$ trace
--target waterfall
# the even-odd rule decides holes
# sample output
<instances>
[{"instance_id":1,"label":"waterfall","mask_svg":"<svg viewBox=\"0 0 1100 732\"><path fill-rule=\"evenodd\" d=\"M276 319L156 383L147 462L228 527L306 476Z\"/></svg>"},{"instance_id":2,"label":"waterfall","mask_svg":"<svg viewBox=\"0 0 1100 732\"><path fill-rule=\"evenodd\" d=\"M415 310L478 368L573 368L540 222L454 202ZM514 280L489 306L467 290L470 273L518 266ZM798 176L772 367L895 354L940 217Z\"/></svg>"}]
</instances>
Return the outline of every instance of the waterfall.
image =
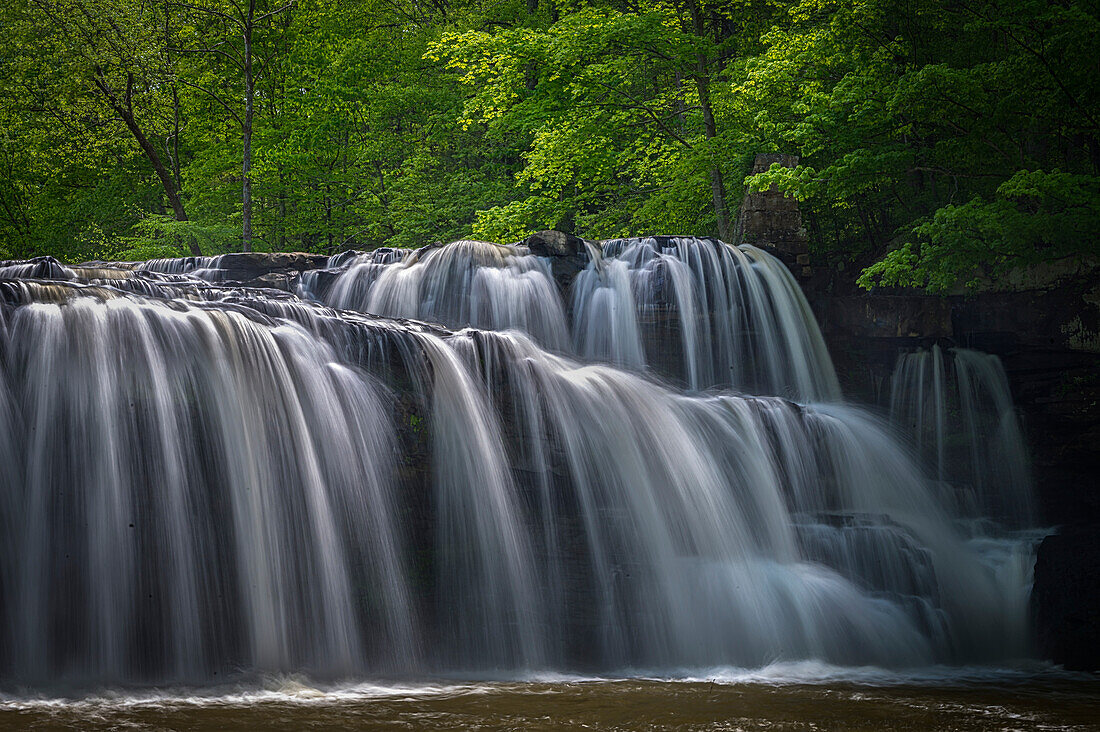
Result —
<instances>
[{"instance_id":1,"label":"waterfall","mask_svg":"<svg viewBox=\"0 0 1100 732\"><path fill-rule=\"evenodd\" d=\"M466 241L423 249L399 258L392 249L331 263L341 273L323 294L316 275L302 279L303 294L335 306L379 315L426 320L450 326L523 331L545 348L634 370L652 370L696 390L727 386L749 393L787 396L804 401L836 401L840 395L832 364L810 308L789 271L776 258L752 246L733 247L713 240L685 237L613 240L590 248L588 266L577 274L568 304L558 292L548 257L534 256L525 246Z\"/></svg>"},{"instance_id":2,"label":"waterfall","mask_svg":"<svg viewBox=\"0 0 1100 732\"><path fill-rule=\"evenodd\" d=\"M633 367L661 358L683 361L669 368L693 389L730 386L750 393L788 396L803 401L838 400L839 388L828 353L810 308L787 268L772 256L753 246L734 247L706 240L676 236L663 245L656 238L615 240L603 244L602 255L580 274L574 289L575 337L579 353L585 357Z\"/></svg>"},{"instance_id":3,"label":"waterfall","mask_svg":"<svg viewBox=\"0 0 1100 732\"><path fill-rule=\"evenodd\" d=\"M936 478L955 486L967 515L997 518L1014 526L1030 526L1034 520L1028 453L1003 367L996 356L965 348L953 348L945 351L935 344L931 349L900 354L891 380L890 401L890 419L905 432L934 471Z\"/></svg>"},{"instance_id":4,"label":"waterfall","mask_svg":"<svg viewBox=\"0 0 1100 732\"><path fill-rule=\"evenodd\" d=\"M73 279L75 275L72 269L64 266L52 257L41 257L26 261L0 261L0 278L43 278L61 280Z\"/></svg>"},{"instance_id":5,"label":"waterfall","mask_svg":"<svg viewBox=\"0 0 1100 732\"><path fill-rule=\"evenodd\" d=\"M938 663L999 662L1025 655L1029 545L991 522L959 522L965 514L919 467L885 421L835 398L835 378L801 292L760 250L684 239L606 243L577 274L570 301L559 296L552 267L522 247L463 242L443 248L339 257L301 279L312 299L203 281L172 265L155 265L164 272L73 268L69 278L0 278L0 482L0 684L210 682L232 674L302 671L317 677L442 673L517 674L532 670L657 670L764 665L781 659L907 667ZM992 365L955 353L962 402L986 402ZM662 338L682 378L652 378Z\"/></svg>"},{"instance_id":6,"label":"waterfall","mask_svg":"<svg viewBox=\"0 0 1100 732\"><path fill-rule=\"evenodd\" d=\"M336 307L395 317L418 319L455 327L471 326L495 330L516 329L529 333L547 347L558 350L565 348L568 340L566 322L559 295L550 275L549 266L544 260L529 255L521 248L474 241L458 241L448 246L421 250L401 259L391 253L364 256L354 260L350 268L333 286L328 302Z\"/></svg>"},{"instance_id":7,"label":"waterfall","mask_svg":"<svg viewBox=\"0 0 1100 732\"><path fill-rule=\"evenodd\" d=\"M175 275L188 274L203 279L210 277L217 278L216 272L222 260L222 256L192 256L180 258L161 258L148 260L137 264L135 268L140 271L156 272Z\"/></svg>"},{"instance_id":8,"label":"waterfall","mask_svg":"<svg viewBox=\"0 0 1100 732\"><path fill-rule=\"evenodd\" d=\"M231 308L209 309L113 295L65 297L45 286L43 295L12 312L5 342L5 389L14 409L15 489L7 493L5 524L16 518L3 596L8 668L31 680L65 676L116 679L145 672L177 678L205 678L214 670L243 666L277 670L319 668L333 672L363 668L365 649L378 646L372 661L407 660L413 647L405 573L393 539L393 432L378 383L341 362L326 345L300 327ZM371 623L358 620L369 608Z\"/></svg>"}]
</instances>

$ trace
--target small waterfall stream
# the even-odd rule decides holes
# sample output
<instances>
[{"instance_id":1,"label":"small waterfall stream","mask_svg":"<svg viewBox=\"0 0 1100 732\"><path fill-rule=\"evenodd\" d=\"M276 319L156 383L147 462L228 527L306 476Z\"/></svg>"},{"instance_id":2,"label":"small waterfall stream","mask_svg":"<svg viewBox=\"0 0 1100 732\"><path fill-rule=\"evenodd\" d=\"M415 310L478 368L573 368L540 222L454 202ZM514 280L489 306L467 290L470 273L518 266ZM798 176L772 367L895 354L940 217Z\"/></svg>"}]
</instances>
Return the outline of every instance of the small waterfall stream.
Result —
<instances>
[{"instance_id":1,"label":"small waterfall stream","mask_svg":"<svg viewBox=\"0 0 1100 732\"><path fill-rule=\"evenodd\" d=\"M974 516L993 517L1014 526L1030 526L1034 520L1031 478L1027 447L1013 404L1007 377L997 356L965 348L953 348L945 351L935 344L931 349L900 354L892 380L889 405L891 419L914 441L920 453L934 469L938 480L953 484L958 490L964 511Z\"/></svg>"},{"instance_id":2,"label":"small waterfall stream","mask_svg":"<svg viewBox=\"0 0 1100 732\"><path fill-rule=\"evenodd\" d=\"M708 240L679 237L662 246L654 239L613 240L604 244L602 252L578 278L573 291L574 337L578 353L588 360L601 360L637 369L662 356L682 359L678 372L692 391L713 387L733 387L750 393L787 396L802 401L839 400L839 388L824 342L806 300L786 267L773 257L752 246L733 247Z\"/></svg>"},{"instance_id":3,"label":"small waterfall stream","mask_svg":"<svg viewBox=\"0 0 1100 732\"><path fill-rule=\"evenodd\" d=\"M831 364L805 300L783 267L759 250L683 239L611 241L593 253L564 299L548 262L521 247L465 242L404 254L391 251L334 260L300 279L305 298L217 283L216 262L151 262L138 269L0 272L0 523L0 684L208 682L229 674L300 671L322 678L391 674L518 674L533 670L685 669L805 660L894 667L1007 661L1027 654L1026 607L1032 546L1004 528L992 497L966 514L916 463L885 422L840 400ZM963 402L986 403L991 367L955 353Z\"/></svg>"}]
</instances>

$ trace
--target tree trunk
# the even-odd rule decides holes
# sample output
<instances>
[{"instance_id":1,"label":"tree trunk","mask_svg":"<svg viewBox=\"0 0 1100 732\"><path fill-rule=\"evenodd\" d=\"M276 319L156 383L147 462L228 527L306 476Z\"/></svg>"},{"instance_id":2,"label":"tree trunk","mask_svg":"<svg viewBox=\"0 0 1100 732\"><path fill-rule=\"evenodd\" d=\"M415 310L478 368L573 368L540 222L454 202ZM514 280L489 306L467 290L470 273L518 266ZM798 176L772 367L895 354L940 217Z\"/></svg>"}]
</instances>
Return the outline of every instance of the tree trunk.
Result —
<instances>
[{"instance_id":1,"label":"tree trunk","mask_svg":"<svg viewBox=\"0 0 1100 732\"><path fill-rule=\"evenodd\" d=\"M286 251L287 247L286 224L287 212L285 182L280 171L279 183L280 182L278 197L279 230L278 243L279 251Z\"/></svg>"},{"instance_id":2,"label":"tree trunk","mask_svg":"<svg viewBox=\"0 0 1100 732\"><path fill-rule=\"evenodd\" d=\"M97 68L95 82L96 86L110 105L120 117L137 142L152 166L161 183L177 221L188 221L187 216L172 175L165 166L158 153L137 122L132 110L131 101L131 93L133 82L133 75L128 73L125 99L120 101L107 84L101 69ZM191 238L188 245L193 256L201 256L202 252L195 240Z\"/></svg>"},{"instance_id":3,"label":"tree trunk","mask_svg":"<svg viewBox=\"0 0 1100 732\"><path fill-rule=\"evenodd\" d=\"M732 243L732 232L730 218L725 199L724 180L719 166L716 161L711 167L709 175L713 204L717 221L719 239L727 243ZM705 54L701 52L696 56L696 71L695 78L704 120L704 131L706 139L711 140L718 136L709 93L708 63ZM704 38L704 27L701 11L696 0L689 0L688 7L695 35Z\"/></svg>"},{"instance_id":4,"label":"tree trunk","mask_svg":"<svg viewBox=\"0 0 1100 732\"><path fill-rule=\"evenodd\" d=\"M249 253L252 249L252 202L251 179L251 150L254 107L254 86L252 56L252 37L255 6L255 0L249 0L243 32L244 52L245 112L242 127L243 158L242 165L242 251Z\"/></svg>"},{"instance_id":5,"label":"tree trunk","mask_svg":"<svg viewBox=\"0 0 1100 732\"><path fill-rule=\"evenodd\" d=\"M173 106L173 117L172 148L171 152L173 177L176 185L176 190L182 190L182 182L180 156L180 110L178 92L174 83L171 88L172 92Z\"/></svg>"}]
</instances>

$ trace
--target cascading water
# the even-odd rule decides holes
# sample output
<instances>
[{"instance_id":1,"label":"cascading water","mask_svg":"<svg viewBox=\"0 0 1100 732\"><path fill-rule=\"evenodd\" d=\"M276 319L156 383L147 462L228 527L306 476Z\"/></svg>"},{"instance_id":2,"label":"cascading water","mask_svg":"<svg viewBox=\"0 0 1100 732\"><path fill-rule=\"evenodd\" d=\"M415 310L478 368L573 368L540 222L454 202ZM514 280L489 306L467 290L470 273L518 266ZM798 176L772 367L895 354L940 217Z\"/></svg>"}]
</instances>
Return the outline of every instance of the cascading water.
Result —
<instances>
[{"instance_id":1,"label":"cascading water","mask_svg":"<svg viewBox=\"0 0 1100 732\"><path fill-rule=\"evenodd\" d=\"M405 576L393 539L393 429L377 383L341 362L324 343L297 326L230 307L215 310L97 293L63 293L48 285L30 287L31 301L12 312L5 347L5 386L17 414L13 427L15 490L8 493L7 518L19 517L4 572L5 665L30 681L65 676L117 679L146 674L191 679L236 666L283 670L310 667L332 672L407 661L414 649Z\"/></svg>"},{"instance_id":2,"label":"cascading water","mask_svg":"<svg viewBox=\"0 0 1100 732\"><path fill-rule=\"evenodd\" d=\"M972 516L994 517L1014 526L1029 526L1034 521L1028 451L1013 404L1007 378L999 359L994 355L963 348L942 349L936 344L930 349L900 354L892 379L890 397L890 419L910 437L939 480L953 484L958 489L963 511Z\"/></svg>"},{"instance_id":3,"label":"cascading water","mask_svg":"<svg viewBox=\"0 0 1100 732\"><path fill-rule=\"evenodd\" d=\"M596 259L578 278L573 292L574 336L578 352L586 359L604 360L633 368L661 359L673 359L669 369L695 390L715 386L731 386L750 393L788 396L803 401L838 400L840 390L824 343L806 300L784 264L753 246L734 247L710 241L683 237L671 239L663 246L654 238L609 241L603 246L601 259Z\"/></svg>"},{"instance_id":4,"label":"cascading water","mask_svg":"<svg viewBox=\"0 0 1100 732\"><path fill-rule=\"evenodd\" d=\"M363 256L352 262L350 268L333 286L327 301L336 307L395 317L419 319L454 327L470 326L496 330L516 329L529 333L548 348L559 350L567 348L568 332L560 298L545 262L528 254L520 247L461 240L445 247L427 248L401 258L391 251Z\"/></svg>"},{"instance_id":5,"label":"cascading water","mask_svg":"<svg viewBox=\"0 0 1100 732\"><path fill-rule=\"evenodd\" d=\"M158 272L166 274L187 274L204 279L208 277L216 277L216 272L222 259L220 256L191 256L193 257L152 259L137 264L135 268L140 271Z\"/></svg>"},{"instance_id":6,"label":"cascading water","mask_svg":"<svg viewBox=\"0 0 1100 732\"><path fill-rule=\"evenodd\" d=\"M805 401L835 401L841 396L833 368L810 308L789 271L775 258L752 246L733 247L707 239L664 237L610 241L587 249L588 266L576 275L568 308L555 285L549 261L520 245L503 246L484 242L458 242L442 248L425 248L400 258L390 250L363 255L349 262L338 259L330 264L343 270L334 283L322 294L316 276L303 277L303 293L337 307L388 316L421 319L449 326L520 330L551 350L635 370L650 368L695 390L727 386L750 393L788 396Z\"/></svg>"},{"instance_id":7,"label":"cascading water","mask_svg":"<svg viewBox=\"0 0 1100 732\"><path fill-rule=\"evenodd\" d=\"M1000 585L965 537L956 533L930 487L875 420L847 406L803 407L777 398L691 397L662 389L636 376L601 365L584 365L543 352L520 335L468 333L456 344L498 397L498 408L509 422L510 452L520 456L522 493L538 517L527 529L548 573L536 583L548 592L541 605L554 611L535 620L559 643L590 633L597 665L660 668L725 664L757 666L778 658L826 658L838 663L921 664L937 659L986 658L1022 652L1026 551L1020 553L1019 575Z\"/></svg>"},{"instance_id":8,"label":"cascading water","mask_svg":"<svg viewBox=\"0 0 1100 732\"><path fill-rule=\"evenodd\" d=\"M0 683L210 681L216 673L302 670L316 676L452 672L510 674L533 669L680 669L806 659L892 666L1001 661L1025 654L1029 546L967 523L876 418L847 405L800 404L778 397L680 391L607 363L616 357L584 345L617 318L649 359L648 317L667 304L683 347L686 380L700 388L741 357L768 375L730 376L742 389L832 397L836 386L815 334L783 332L812 322L796 289L762 253L692 240L661 248L642 240L606 246L573 291L573 339L548 266L520 248L466 242L397 259L395 253L329 264L343 269L325 298L342 308L384 303L395 315L505 329L457 330L325 307L289 295L209 284L189 274L97 270L88 280L0 280L0 520ZM596 303L619 298L625 311Z\"/></svg>"}]
</instances>

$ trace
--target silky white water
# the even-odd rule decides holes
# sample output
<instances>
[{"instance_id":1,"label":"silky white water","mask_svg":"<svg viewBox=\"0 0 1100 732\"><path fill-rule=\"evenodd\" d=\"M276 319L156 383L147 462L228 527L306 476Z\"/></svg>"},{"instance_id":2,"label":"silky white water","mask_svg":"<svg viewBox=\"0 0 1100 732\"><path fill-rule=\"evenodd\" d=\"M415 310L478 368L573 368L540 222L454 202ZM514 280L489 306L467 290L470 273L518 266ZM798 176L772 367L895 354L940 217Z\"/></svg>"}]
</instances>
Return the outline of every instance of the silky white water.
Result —
<instances>
[{"instance_id":1,"label":"silky white water","mask_svg":"<svg viewBox=\"0 0 1100 732\"><path fill-rule=\"evenodd\" d=\"M464 241L398 255L391 249L350 259L334 258L330 265L341 272L329 290L320 293L315 276L302 278L302 293L337 307L381 315L425 320L450 326L522 331L547 349L634 370L652 369L695 390L726 386L745 392L814 401L839 399L839 388L827 350L807 302L786 267L772 256L752 246L733 247L710 239L668 237L608 241L586 247L588 263L563 295L554 282L548 258L535 256L524 246Z\"/></svg>"},{"instance_id":2,"label":"silky white water","mask_svg":"<svg viewBox=\"0 0 1100 732\"><path fill-rule=\"evenodd\" d=\"M338 308L384 300L397 316L438 321L433 325L335 309L289 296L211 284L185 272L96 272L92 279L0 281L0 473L0 686L99 685L117 683L213 683L229 674L304 672L317 679L450 673L516 678L535 672L759 668L778 662L909 668L940 664L1002 663L1028 655L1026 604L1034 536L976 520L918 465L884 421L835 399L835 378L802 295L765 255L694 240L666 253L642 240L605 247L578 278L567 308L545 263L515 248L463 243L402 258L389 254L348 263L326 296ZM661 316L681 345L685 389L648 378L646 363L623 363L596 345L651 341L649 314L671 303ZM631 308L596 305L630 295ZM363 265L374 283L355 292ZM603 325L624 333L588 338Z\"/></svg>"},{"instance_id":3,"label":"silky white water","mask_svg":"<svg viewBox=\"0 0 1100 732\"><path fill-rule=\"evenodd\" d=\"M931 349L901 354L892 377L889 406L891 418L915 444L920 453L935 469L936 479L952 484L964 511L972 516L995 517L1014 526L1029 526L1034 520L1031 474L1026 443L1013 403L1005 370L996 356L965 348L951 348L946 352L935 344Z\"/></svg>"}]
</instances>

